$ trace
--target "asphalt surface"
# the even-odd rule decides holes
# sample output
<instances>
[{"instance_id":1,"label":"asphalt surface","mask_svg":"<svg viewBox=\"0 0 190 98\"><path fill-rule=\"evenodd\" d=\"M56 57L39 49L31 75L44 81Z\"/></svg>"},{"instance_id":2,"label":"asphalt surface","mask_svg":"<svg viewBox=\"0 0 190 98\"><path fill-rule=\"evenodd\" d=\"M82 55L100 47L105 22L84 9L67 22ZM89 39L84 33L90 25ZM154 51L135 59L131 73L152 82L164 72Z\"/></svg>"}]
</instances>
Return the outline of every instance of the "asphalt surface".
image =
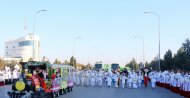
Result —
<instances>
[{"instance_id":1,"label":"asphalt surface","mask_svg":"<svg viewBox=\"0 0 190 98\"><path fill-rule=\"evenodd\" d=\"M124 88L104 87L75 87L73 92L71 92L65 95L60 96L59 98L185 98L181 96L172 92L169 90L162 88L156 87L158 88L153 89L149 87L145 88L145 87L134 89Z\"/></svg>"},{"instance_id":2,"label":"asphalt surface","mask_svg":"<svg viewBox=\"0 0 190 98\"><path fill-rule=\"evenodd\" d=\"M72 92L67 92L69 93L60 96L57 98L185 98L181 96L172 92L169 90L162 88L156 87L158 88L153 89L150 87L145 88L145 87L135 89L123 88L105 87L87 87L75 86ZM7 91L11 89L11 87L9 86L1 86L0 89L0 98L9 98L6 93Z\"/></svg>"}]
</instances>

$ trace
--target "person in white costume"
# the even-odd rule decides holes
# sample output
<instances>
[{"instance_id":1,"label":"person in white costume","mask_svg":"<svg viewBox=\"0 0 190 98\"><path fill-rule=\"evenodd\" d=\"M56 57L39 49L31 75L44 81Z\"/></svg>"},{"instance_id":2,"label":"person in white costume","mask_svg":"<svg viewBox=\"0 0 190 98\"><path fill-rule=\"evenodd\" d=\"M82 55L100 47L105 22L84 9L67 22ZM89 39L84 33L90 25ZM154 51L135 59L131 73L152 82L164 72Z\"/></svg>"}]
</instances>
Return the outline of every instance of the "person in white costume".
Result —
<instances>
[{"instance_id":1,"label":"person in white costume","mask_svg":"<svg viewBox=\"0 0 190 98\"><path fill-rule=\"evenodd\" d=\"M9 79L11 79L11 76L10 67L7 67L6 65L5 70L5 84L7 85L11 84L10 83Z\"/></svg>"},{"instance_id":2,"label":"person in white costume","mask_svg":"<svg viewBox=\"0 0 190 98\"><path fill-rule=\"evenodd\" d=\"M181 75L180 78L179 82L180 80L180 89L181 95L183 91L184 93L185 80L185 76L183 75Z\"/></svg>"},{"instance_id":3,"label":"person in white costume","mask_svg":"<svg viewBox=\"0 0 190 98\"><path fill-rule=\"evenodd\" d=\"M187 96L190 97L190 71L188 75L187 78L188 76L187 81L188 85L187 90Z\"/></svg>"},{"instance_id":4,"label":"person in white costume","mask_svg":"<svg viewBox=\"0 0 190 98\"><path fill-rule=\"evenodd\" d=\"M0 85L1 87L4 83L4 74L2 70L0 70Z\"/></svg>"},{"instance_id":5,"label":"person in white costume","mask_svg":"<svg viewBox=\"0 0 190 98\"><path fill-rule=\"evenodd\" d=\"M81 75L81 86L84 86L85 78L85 73L84 71Z\"/></svg>"},{"instance_id":6,"label":"person in white costume","mask_svg":"<svg viewBox=\"0 0 190 98\"><path fill-rule=\"evenodd\" d=\"M115 86L116 87L118 87L118 75L116 73L113 75Z\"/></svg>"},{"instance_id":7,"label":"person in white costume","mask_svg":"<svg viewBox=\"0 0 190 98\"><path fill-rule=\"evenodd\" d=\"M83 85L86 86L87 86L87 71L85 70L83 74L83 79L84 77L83 81Z\"/></svg>"},{"instance_id":8,"label":"person in white costume","mask_svg":"<svg viewBox=\"0 0 190 98\"><path fill-rule=\"evenodd\" d=\"M79 86L80 84L80 77L79 79L80 75L79 71L77 71L76 74L76 85Z\"/></svg>"},{"instance_id":9,"label":"person in white costume","mask_svg":"<svg viewBox=\"0 0 190 98\"><path fill-rule=\"evenodd\" d=\"M131 88L132 86L132 76L130 71L127 79L128 88Z\"/></svg>"},{"instance_id":10,"label":"person in white costume","mask_svg":"<svg viewBox=\"0 0 190 98\"><path fill-rule=\"evenodd\" d=\"M101 87L102 87L102 77L98 75L98 86Z\"/></svg>"},{"instance_id":11,"label":"person in white costume","mask_svg":"<svg viewBox=\"0 0 190 98\"><path fill-rule=\"evenodd\" d=\"M111 87L112 79L111 74L108 74L107 77L107 86L110 87Z\"/></svg>"},{"instance_id":12,"label":"person in white costume","mask_svg":"<svg viewBox=\"0 0 190 98\"><path fill-rule=\"evenodd\" d=\"M127 78L124 73L121 75L121 80L122 88L125 88L125 83Z\"/></svg>"},{"instance_id":13,"label":"person in white costume","mask_svg":"<svg viewBox=\"0 0 190 98\"><path fill-rule=\"evenodd\" d=\"M13 72L13 77L14 79L18 79L18 72L16 68Z\"/></svg>"},{"instance_id":14,"label":"person in white costume","mask_svg":"<svg viewBox=\"0 0 190 98\"><path fill-rule=\"evenodd\" d=\"M138 83L137 84L138 88L140 88L142 83L143 77L139 72L138 74L137 81Z\"/></svg>"},{"instance_id":15,"label":"person in white costume","mask_svg":"<svg viewBox=\"0 0 190 98\"><path fill-rule=\"evenodd\" d=\"M87 71L86 76L86 86L89 86L90 84L90 71Z\"/></svg>"},{"instance_id":16,"label":"person in white costume","mask_svg":"<svg viewBox=\"0 0 190 98\"><path fill-rule=\"evenodd\" d=\"M188 91L188 74L185 74L184 79L184 84L183 82L182 88L183 92L187 93Z\"/></svg>"},{"instance_id":17,"label":"person in white costume","mask_svg":"<svg viewBox=\"0 0 190 98\"><path fill-rule=\"evenodd\" d=\"M132 87L134 88L138 88L137 84L138 78L137 80L137 76L133 71L132 76Z\"/></svg>"},{"instance_id":18,"label":"person in white costume","mask_svg":"<svg viewBox=\"0 0 190 98\"><path fill-rule=\"evenodd\" d=\"M9 67L6 66L5 69L5 79L8 79L9 76L8 75Z\"/></svg>"},{"instance_id":19,"label":"person in white costume","mask_svg":"<svg viewBox=\"0 0 190 98\"><path fill-rule=\"evenodd\" d=\"M94 87L95 85L95 76L94 74L91 78L91 86Z\"/></svg>"},{"instance_id":20,"label":"person in white costume","mask_svg":"<svg viewBox=\"0 0 190 98\"><path fill-rule=\"evenodd\" d=\"M100 71L97 76L98 78L97 77L98 81L98 86L101 87L102 87L102 73Z\"/></svg>"},{"instance_id":21,"label":"person in white costume","mask_svg":"<svg viewBox=\"0 0 190 98\"><path fill-rule=\"evenodd\" d=\"M76 83L76 72L77 71L73 70L72 75L72 79L74 83L75 85Z\"/></svg>"},{"instance_id":22,"label":"person in white costume","mask_svg":"<svg viewBox=\"0 0 190 98\"><path fill-rule=\"evenodd\" d=\"M156 84L155 86L156 82L156 73L155 72L151 72L149 76L150 80L151 80L151 84L152 88L155 88Z\"/></svg>"},{"instance_id":23,"label":"person in white costume","mask_svg":"<svg viewBox=\"0 0 190 98\"><path fill-rule=\"evenodd\" d=\"M11 78L12 75L10 70L9 69L7 73L8 75L8 79L12 79Z\"/></svg>"},{"instance_id":24,"label":"person in white costume","mask_svg":"<svg viewBox=\"0 0 190 98\"><path fill-rule=\"evenodd\" d=\"M169 77L170 75L169 84L170 82L170 87L172 87L173 86L174 78L175 75L174 72L170 72Z\"/></svg>"}]
</instances>

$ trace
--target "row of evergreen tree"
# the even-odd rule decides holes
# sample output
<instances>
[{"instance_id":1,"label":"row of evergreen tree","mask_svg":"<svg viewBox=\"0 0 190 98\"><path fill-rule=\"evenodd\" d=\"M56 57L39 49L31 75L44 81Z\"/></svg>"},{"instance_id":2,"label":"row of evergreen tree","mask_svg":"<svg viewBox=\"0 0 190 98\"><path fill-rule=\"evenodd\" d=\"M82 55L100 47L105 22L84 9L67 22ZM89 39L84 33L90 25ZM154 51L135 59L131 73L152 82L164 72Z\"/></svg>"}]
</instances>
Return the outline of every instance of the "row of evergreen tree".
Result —
<instances>
[{"instance_id":1,"label":"row of evergreen tree","mask_svg":"<svg viewBox=\"0 0 190 98\"><path fill-rule=\"evenodd\" d=\"M190 71L190 40L188 39L187 38L183 44L182 42L182 46L177 50L177 53L173 54L171 50L169 48L164 55L163 59L160 60L160 69L163 70L171 70L175 69L175 70L179 69L183 70ZM150 63L146 62L145 65L147 67L149 67L153 69L154 70L159 70L158 61L158 57L155 57ZM137 63L134 58L130 61L131 62L125 65L135 70L138 70L139 69L139 65L140 65L142 64L137 64Z\"/></svg>"},{"instance_id":2,"label":"row of evergreen tree","mask_svg":"<svg viewBox=\"0 0 190 98\"><path fill-rule=\"evenodd\" d=\"M187 38L183 44L182 42L182 46L178 49L177 53L173 54L171 50L170 49L167 51L166 52L163 59L161 59L161 65L160 63L161 70L167 70L178 69L190 71L190 40L188 39ZM156 58L148 65L154 67L154 69L157 69L157 61L158 61Z\"/></svg>"}]
</instances>

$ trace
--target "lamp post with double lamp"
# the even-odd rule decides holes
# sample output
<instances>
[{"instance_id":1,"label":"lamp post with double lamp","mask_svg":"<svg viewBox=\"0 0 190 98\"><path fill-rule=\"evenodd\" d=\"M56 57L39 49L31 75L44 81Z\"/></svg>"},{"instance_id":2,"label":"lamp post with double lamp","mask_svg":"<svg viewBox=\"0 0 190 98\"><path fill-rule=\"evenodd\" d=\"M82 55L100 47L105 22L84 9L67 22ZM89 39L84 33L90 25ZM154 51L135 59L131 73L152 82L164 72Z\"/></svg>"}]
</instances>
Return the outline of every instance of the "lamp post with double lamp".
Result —
<instances>
[{"instance_id":1,"label":"lamp post with double lamp","mask_svg":"<svg viewBox=\"0 0 190 98\"><path fill-rule=\"evenodd\" d=\"M158 66L160 71L160 18L159 14L155 13L157 12L149 11L144 11L144 13L147 13L152 14L156 16L158 20L158 34L159 40L158 38L159 42L159 57Z\"/></svg>"},{"instance_id":2,"label":"lamp post with double lamp","mask_svg":"<svg viewBox=\"0 0 190 98\"><path fill-rule=\"evenodd\" d=\"M73 45L73 63L72 61L74 67L74 59L75 61L74 56L75 49L76 41L79 39L81 39L80 35L78 38L77 36L74 40Z\"/></svg>"},{"instance_id":3,"label":"lamp post with double lamp","mask_svg":"<svg viewBox=\"0 0 190 98\"><path fill-rule=\"evenodd\" d=\"M92 46L92 47L89 48L88 58L88 63L86 64L90 64L90 60L89 59L90 59L90 55L91 49L92 49L96 48Z\"/></svg>"},{"instance_id":4,"label":"lamp post with double lamp","mask_svg":"<svg viewBox=\"0 0 190 98\"><path fill-rule=\"evenodd\" d=\"M35 20L36 22L35 18L36 20L36 15L40 13L41 12L48 11L46 10L41 10L37 11L34 15L34 19L33 32L33 59L35 59L35 40L34 36L35 32Z\"/></svg>"},{"instance_id":5,"label":"lamp post with double lamp","mask_svg":"<svg viewBox=\"0 0 190 98\"><path fill-rule=\"evenodd\" d=\"M144 38L141 36L135 36L135 38L139 38L142 39L143 45L143 67L145 67L145 53L144 46L145 48L144 42Z\"/></svg>"}]
</instances>

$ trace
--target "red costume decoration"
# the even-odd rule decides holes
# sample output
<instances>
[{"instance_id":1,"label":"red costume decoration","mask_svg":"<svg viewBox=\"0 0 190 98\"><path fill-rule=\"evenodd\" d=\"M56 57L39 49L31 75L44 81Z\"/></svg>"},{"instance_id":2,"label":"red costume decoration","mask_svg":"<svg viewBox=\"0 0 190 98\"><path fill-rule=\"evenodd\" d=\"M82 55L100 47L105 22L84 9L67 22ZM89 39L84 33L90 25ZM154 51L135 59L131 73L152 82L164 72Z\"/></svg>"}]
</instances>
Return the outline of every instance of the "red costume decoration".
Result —
<instances>
[{"instance_id":1,"label":"red costume decoration","mask_svg":"<svg viewBox=\"0 0 190 98\"><path fill-rule=\"evenodd\" d=\"M146 68L142 70L144 74L144 83L145 87L147 87L149 78L148 79L148 74L150 71Z\"/></svg>"},{"instance_id":2,"label":"red costume decoration","mask_svg":"<svg viewBox=\"0 0 190 98\"><path fill-rule=\"evenodd\" d=\"M53 73L51 78L54 79L56 78L56 75L54 74Z\"/></svg>"},{"instance_id":3,"label":"red costume decoration","mask_svg":"<svg viewBox=\"0 0 190 98\"><path fill-rule=\"evenodd\" d=\"M144 76L144 84L146 88L148 84L148 77L146 76Z\"/></svg>"}]
</instances>

